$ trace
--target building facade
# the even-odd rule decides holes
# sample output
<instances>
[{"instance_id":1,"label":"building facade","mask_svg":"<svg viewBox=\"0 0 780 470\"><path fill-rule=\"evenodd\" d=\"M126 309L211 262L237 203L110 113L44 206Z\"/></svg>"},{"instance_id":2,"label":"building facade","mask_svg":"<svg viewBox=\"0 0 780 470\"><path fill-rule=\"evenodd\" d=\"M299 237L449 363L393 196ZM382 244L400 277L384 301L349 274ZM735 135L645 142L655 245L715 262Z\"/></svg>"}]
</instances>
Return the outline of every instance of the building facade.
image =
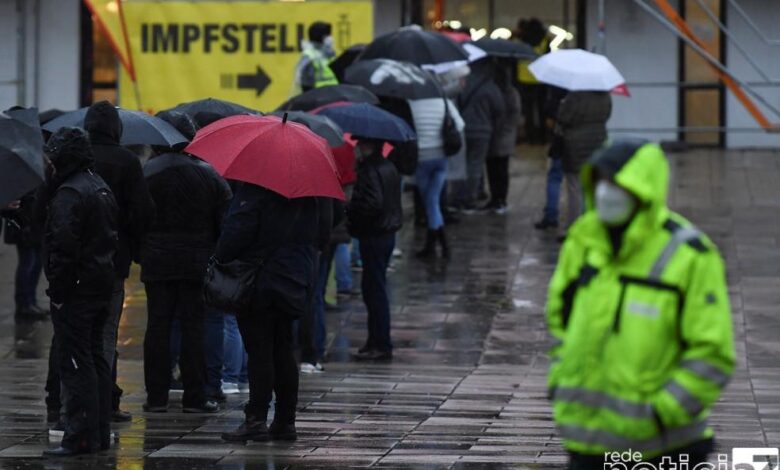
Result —
<instances>
[{"instance_id":1,"label":"building facade","mask_svg":"<svg viewBox=\"0 0 780 470\"><path fill-rule=\"evenodd\" d=\"M655 140L680 141L694 145L716 145L730 147L780 147L780 134L767 133L732 91L725 87L713 68L679 38L674 29L665 24L653 0L383 0L374 0L374 34L383 34L404 24L417 23L433 28L442 22L454 22L488 35L501 29L513 31L519 18L537 17L547 25L571 33L571 38L563 41L562 47L581 47L606 54L625 76L632 97L615 96L613 116L609 123L611 135L636 135ZM0 59L0 106L5 108L16 104L68 110L105 98L115 100L119 69L110 47L95 27L81 0L0 0ZM774 26L780 21L780 2L761 0L669 0L669 4L684 17L696 35L702 40L706 51L722 62L749 98L771 122L780 122L776 112L780 105L780 38Z\"/></svg>"}]
</instances>

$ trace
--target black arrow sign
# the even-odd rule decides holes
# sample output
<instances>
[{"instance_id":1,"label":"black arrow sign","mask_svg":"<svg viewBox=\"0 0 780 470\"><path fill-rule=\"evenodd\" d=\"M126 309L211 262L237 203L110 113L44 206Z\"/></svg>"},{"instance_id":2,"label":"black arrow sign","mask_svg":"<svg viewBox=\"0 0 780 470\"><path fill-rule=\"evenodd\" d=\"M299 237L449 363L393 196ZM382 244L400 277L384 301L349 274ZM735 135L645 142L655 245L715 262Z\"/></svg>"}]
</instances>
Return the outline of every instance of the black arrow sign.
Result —
<instances>
[{"instance_id":1,"label":"black arrow sign","mask_svg":"<svg viewBox=\"0 0 780 470\"><path fill-rule=\"evenodd\" d=\"M256 96L260 96L266 88L270 85L271 81L270 77L266 74L260 66L256 66L256 73L252 74L237 74L237 85L238 89L254 89L256 92Z\"/></svg>"}]
</instances>

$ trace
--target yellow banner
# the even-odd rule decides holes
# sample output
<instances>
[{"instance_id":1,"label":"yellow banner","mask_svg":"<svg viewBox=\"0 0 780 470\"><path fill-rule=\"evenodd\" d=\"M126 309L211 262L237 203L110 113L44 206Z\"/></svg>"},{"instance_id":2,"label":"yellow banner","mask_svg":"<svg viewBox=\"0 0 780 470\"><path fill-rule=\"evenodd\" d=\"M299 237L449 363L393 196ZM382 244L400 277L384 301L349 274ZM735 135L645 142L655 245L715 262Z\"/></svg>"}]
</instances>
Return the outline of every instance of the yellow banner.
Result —
<instances>
[{"instance_id":1,"label":"yellow banner","mask_svg":"<svg viewBox=\"0 0 780 470\"><path fill-rule=\"evenodd\" d=\"M333 2L187 2L183 1L145 2L132 1L123 4L138 86L137 94L128 75L123 72L120 78L120 104L127 108L138 108L153 112L172 107L180 103L208 97L224 99L263 111L273 110L290 96L293 89L295 67L301 55L300 49L301 41L307 39L308 26L317 20L332 23L332 33L337 53L353 44L371 42L373 35L373 7L371 1Z\"/></svg>"}]
</instances>

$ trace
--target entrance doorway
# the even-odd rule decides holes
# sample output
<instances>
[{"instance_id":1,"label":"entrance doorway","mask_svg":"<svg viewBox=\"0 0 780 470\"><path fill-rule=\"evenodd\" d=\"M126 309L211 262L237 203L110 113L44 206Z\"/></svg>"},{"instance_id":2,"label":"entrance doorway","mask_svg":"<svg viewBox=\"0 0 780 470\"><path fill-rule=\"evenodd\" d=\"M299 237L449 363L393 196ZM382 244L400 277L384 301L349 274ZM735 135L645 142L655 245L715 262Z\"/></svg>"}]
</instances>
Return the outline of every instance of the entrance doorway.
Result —
<instances>
[{"instance_id":1,"label":"entrance doorway","mask_svg":"<svg viewBox=\"0 0 780 470\"><path fill-rule=\"evenodd\" d=\"M680 39L680 74L679 119L681 127L700 127L713 128L722 127L724 122L725 98L724 86L709 63ZM723 34L718 25L701 6L701 2L725 25L725 9L720 0L681 0L681 14L693 31L702 41L707 52L723 63L725 52ZM701 146L722 146L724 142L724 134L721 130L713 131L680 131L679 139L687 144Z\"/></svg>"}]
</instances>

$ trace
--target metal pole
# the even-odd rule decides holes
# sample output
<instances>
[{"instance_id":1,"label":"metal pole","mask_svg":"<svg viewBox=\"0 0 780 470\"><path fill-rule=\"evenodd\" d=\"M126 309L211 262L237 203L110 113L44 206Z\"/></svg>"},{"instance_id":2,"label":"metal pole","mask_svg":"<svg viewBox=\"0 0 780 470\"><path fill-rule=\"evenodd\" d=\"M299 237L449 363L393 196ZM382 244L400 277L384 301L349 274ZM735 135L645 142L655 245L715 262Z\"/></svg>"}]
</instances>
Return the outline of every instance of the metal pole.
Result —
<instances>
[{"instance_id":1,"label":"metal pole","mask_svg":"<svg viewBox=\"0 0 780 470\"><path fill-rule=\"evenodd\" d=\"M685 35L680 33L672 23L660 13L656 11L642 0L634 0L634 2L649 14L654 17L664 26L677 36L698 53L714 67L730 78L753 97L776 115L780 117L780 111L773 105L756 92L744 81L736 77L725 67L707 51Z\"/></svg>"},{"instance_id":2,"label":"metal pole","mask_svg":"<svg viewBox=\"0 0 780 470\"><path fill-rule=\"evenodd\" d=\"M738 3L736 0L729 0L729 2L732 6L743 18L746 22L754 31L757 35L761 37L763 41L770 45L775 46L780 45L780 40L767 38L750 17Z\"/></svg>"},{"instance_id":3,"label":"metal pole","mask_svg":"<svg viewBox=\"0 0 780 470\"><path fill-rule=\"evenodd\" d=\"M35 13L34 62L34 106L41 107L40 98L40 93L41 89L40 80L41 49L40 47L41 25L41 4L40 0L36 0L34 9Z\"/></svg>"},{"instance_id":4,"label":"metal pole","mask_svg":"<svg viewBox=\"0 0 780 470\"><path fill-rule=\"evenodd\" d=\"M606 54L606 36L605 13L605 0L599 0L598 5L598 22L597 43L596 52L603 54Z\"/></svg>"},{"instance_id":5,"label":"metal pole","mask_svg":"<svg viewBox=\"0 0 780 470\"><path fill-rule=\"evenodd\" d=\"M16 0L16 8L18 20L17 29L17 105L22 106L26 106L26 16L25 0Z\"/></svg>"},{"instance_id":6,"label":"metal pole","mask_svg":"<svg viewBox=\"0 0 780 470\"><path fill-rule=\"evenodd\" d=\"M726 26L720 20L716 14L705 4L703 0L696 0L700 7L720 29L728 39L750 64L766 81L771 82L772 80L754 60L752 56L741 45L733 36Z\"/></svg>"}]
</instances>

